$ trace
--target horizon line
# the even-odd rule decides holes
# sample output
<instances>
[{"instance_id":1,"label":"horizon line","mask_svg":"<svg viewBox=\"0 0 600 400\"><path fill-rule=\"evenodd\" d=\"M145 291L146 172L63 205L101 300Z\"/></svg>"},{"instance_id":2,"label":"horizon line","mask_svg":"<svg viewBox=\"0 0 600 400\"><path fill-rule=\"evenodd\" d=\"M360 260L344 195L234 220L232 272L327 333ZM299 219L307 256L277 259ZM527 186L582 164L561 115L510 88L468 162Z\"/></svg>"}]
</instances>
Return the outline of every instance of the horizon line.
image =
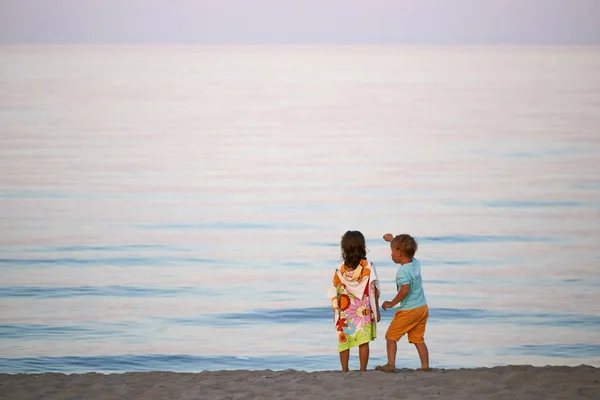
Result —
<instances>
[{"instance_id":1,"label":"horizon line","mask_svg":"<svg viewBox=\"0 0 600 400\"><path fill-rule=\"evenodd\" d=\"M162 47L170 46L193 47L303 47L309 46L314 47L600 47L600 42L596 43L526 43L501 42L479 43L470 42L460 43L406 42L373 42L365 43L357 42L353 43L347 42L329 42L325 43L319 42L259 42L255 43L243 42L224 42L220 43L210 42L197 43L187 42L0 42L0 46L4 47L15 46L112 46L145 47L151 46Z\"/></svg>"}]
</instances>

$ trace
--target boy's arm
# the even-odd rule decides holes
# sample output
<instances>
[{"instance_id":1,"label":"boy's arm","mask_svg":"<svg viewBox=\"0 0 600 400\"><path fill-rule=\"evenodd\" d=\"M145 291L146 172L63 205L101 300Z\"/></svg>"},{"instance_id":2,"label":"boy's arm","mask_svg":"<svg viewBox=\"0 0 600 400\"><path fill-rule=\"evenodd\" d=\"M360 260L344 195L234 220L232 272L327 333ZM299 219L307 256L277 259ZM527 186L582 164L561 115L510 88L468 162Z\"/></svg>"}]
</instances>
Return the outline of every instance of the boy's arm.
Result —
<instances>
[{"instance_id":1,"label":"boy's arm","mask_svg":"<svg viewBox=\"0 0 600 400\"><path fill-rule=\"evenodd\" d=\"M383 239L387 242L392 242L394 236L390 233L387 233L383 235Z\"/></svg>"},{"instance_id":2,"label":"boy's arm","mask_svg":"<svg viewBox=\"0 0 600 400\"><path fill-rule=\"evenodd\" d=\"M392 301L387 301L383 302L382 307L386 311L388 307L389 308L393 307L400 302L406 297L409 292L410 288L410 284L403 284L397 294Z\"/></svg>"}]
</instances>

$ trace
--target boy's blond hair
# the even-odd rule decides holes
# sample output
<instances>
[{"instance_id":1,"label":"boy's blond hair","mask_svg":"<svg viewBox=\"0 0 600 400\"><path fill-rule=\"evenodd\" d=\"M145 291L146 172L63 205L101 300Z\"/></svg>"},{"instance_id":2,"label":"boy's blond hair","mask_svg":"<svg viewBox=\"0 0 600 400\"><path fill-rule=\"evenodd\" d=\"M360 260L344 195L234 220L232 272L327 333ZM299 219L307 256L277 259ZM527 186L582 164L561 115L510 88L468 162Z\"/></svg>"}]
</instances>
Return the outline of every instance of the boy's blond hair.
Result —
<instances>
[{"instance_id":1,"label":"boy's blond hair","mask_svg":"<svg viewBox=\"0 0 600 400\"><path fill-rule=\"evenodd\" d=\"M393 248L401 250L402 253L408 257L412 258L415 254L418 248L418 245L415 239L411 236L407 234L396 235L392 240L391 245Z\"/></svg>"}]
</instances>

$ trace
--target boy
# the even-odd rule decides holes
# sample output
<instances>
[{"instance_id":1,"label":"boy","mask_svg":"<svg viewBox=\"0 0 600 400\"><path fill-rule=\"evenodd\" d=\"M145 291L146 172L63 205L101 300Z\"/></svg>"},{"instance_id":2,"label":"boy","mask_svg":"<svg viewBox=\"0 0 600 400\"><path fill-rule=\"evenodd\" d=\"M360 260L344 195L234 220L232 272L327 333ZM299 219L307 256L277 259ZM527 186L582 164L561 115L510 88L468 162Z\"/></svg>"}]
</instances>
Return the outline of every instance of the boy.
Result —
<instances>
[{"instance_id":1,"label":"boy","mask_svg":"<svg viewBox=\"0 0 600 400\"><path fill-rule=\"evenodd\" d=\"M376 367L376 370L387 372L396 372L395 363L397 348L397 343L404 334L408 333L408 340L415 345L420 358L422 370L429 371L429 360L428 349L424 340L425 329L428 316L428 308L422 285L420 262L414 256L417 250L417 244L414 238L407 234L398 235L394 237L389 232L382 237L390 243L392 260L399 265L396 276L396 284L398 292L393 300L383 302L382 309L386 310L399 304L394 317L386 333L386 347L388 361L386 365Z\"/></svg>"}]
</instances>

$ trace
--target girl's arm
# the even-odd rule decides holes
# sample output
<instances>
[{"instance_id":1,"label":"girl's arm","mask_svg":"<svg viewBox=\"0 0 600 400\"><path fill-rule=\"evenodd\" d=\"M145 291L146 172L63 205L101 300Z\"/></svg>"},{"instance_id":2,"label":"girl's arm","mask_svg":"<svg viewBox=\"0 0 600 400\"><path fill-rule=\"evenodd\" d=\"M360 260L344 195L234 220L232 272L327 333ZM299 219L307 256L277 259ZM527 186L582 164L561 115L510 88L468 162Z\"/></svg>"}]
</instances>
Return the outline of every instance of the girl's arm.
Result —
<instances>
[{"instance_id":1,"label":"girl's arm","mask_svg":"<svg viewBox=\"0 0 600 400\"><path fill-rule=\"evenodd\" d=\"M339 316L339 309L338 300L337 285L338 283L336 279L337 279L337 275L335 272L332 283L332 286L329 287L328 292L328 296L331 302L331 306L333 311L333 316L334 322L337 321L337 317Z\"/></svg>"},{"instance_id":2,"label":"girl's arm","mask_svg":"<svg viewBox=\"0 0 600 400\"><path fill-rule=\"evenodd\" d=\"M379 306L380 291L378 287L379 285L377 272L374 263L371 263L371 268L372 280L370 283L370 292L374 297L377 316L376 322L380 322L381 317Z\"/></svg>"},{"instance_id":3,"label":"girl's arm","mask_svg":"<svg viewBox=\"0 0 600 400\"><path fill-rule=\"evenodd\" d=\"M376 306L377 314L377 322L380 322L381 316L379 310L379 301L380 293L375 284L375 282L374 281L372 289L372 293L374 293L375 297Z\"/></svg>"}]
</instances>

